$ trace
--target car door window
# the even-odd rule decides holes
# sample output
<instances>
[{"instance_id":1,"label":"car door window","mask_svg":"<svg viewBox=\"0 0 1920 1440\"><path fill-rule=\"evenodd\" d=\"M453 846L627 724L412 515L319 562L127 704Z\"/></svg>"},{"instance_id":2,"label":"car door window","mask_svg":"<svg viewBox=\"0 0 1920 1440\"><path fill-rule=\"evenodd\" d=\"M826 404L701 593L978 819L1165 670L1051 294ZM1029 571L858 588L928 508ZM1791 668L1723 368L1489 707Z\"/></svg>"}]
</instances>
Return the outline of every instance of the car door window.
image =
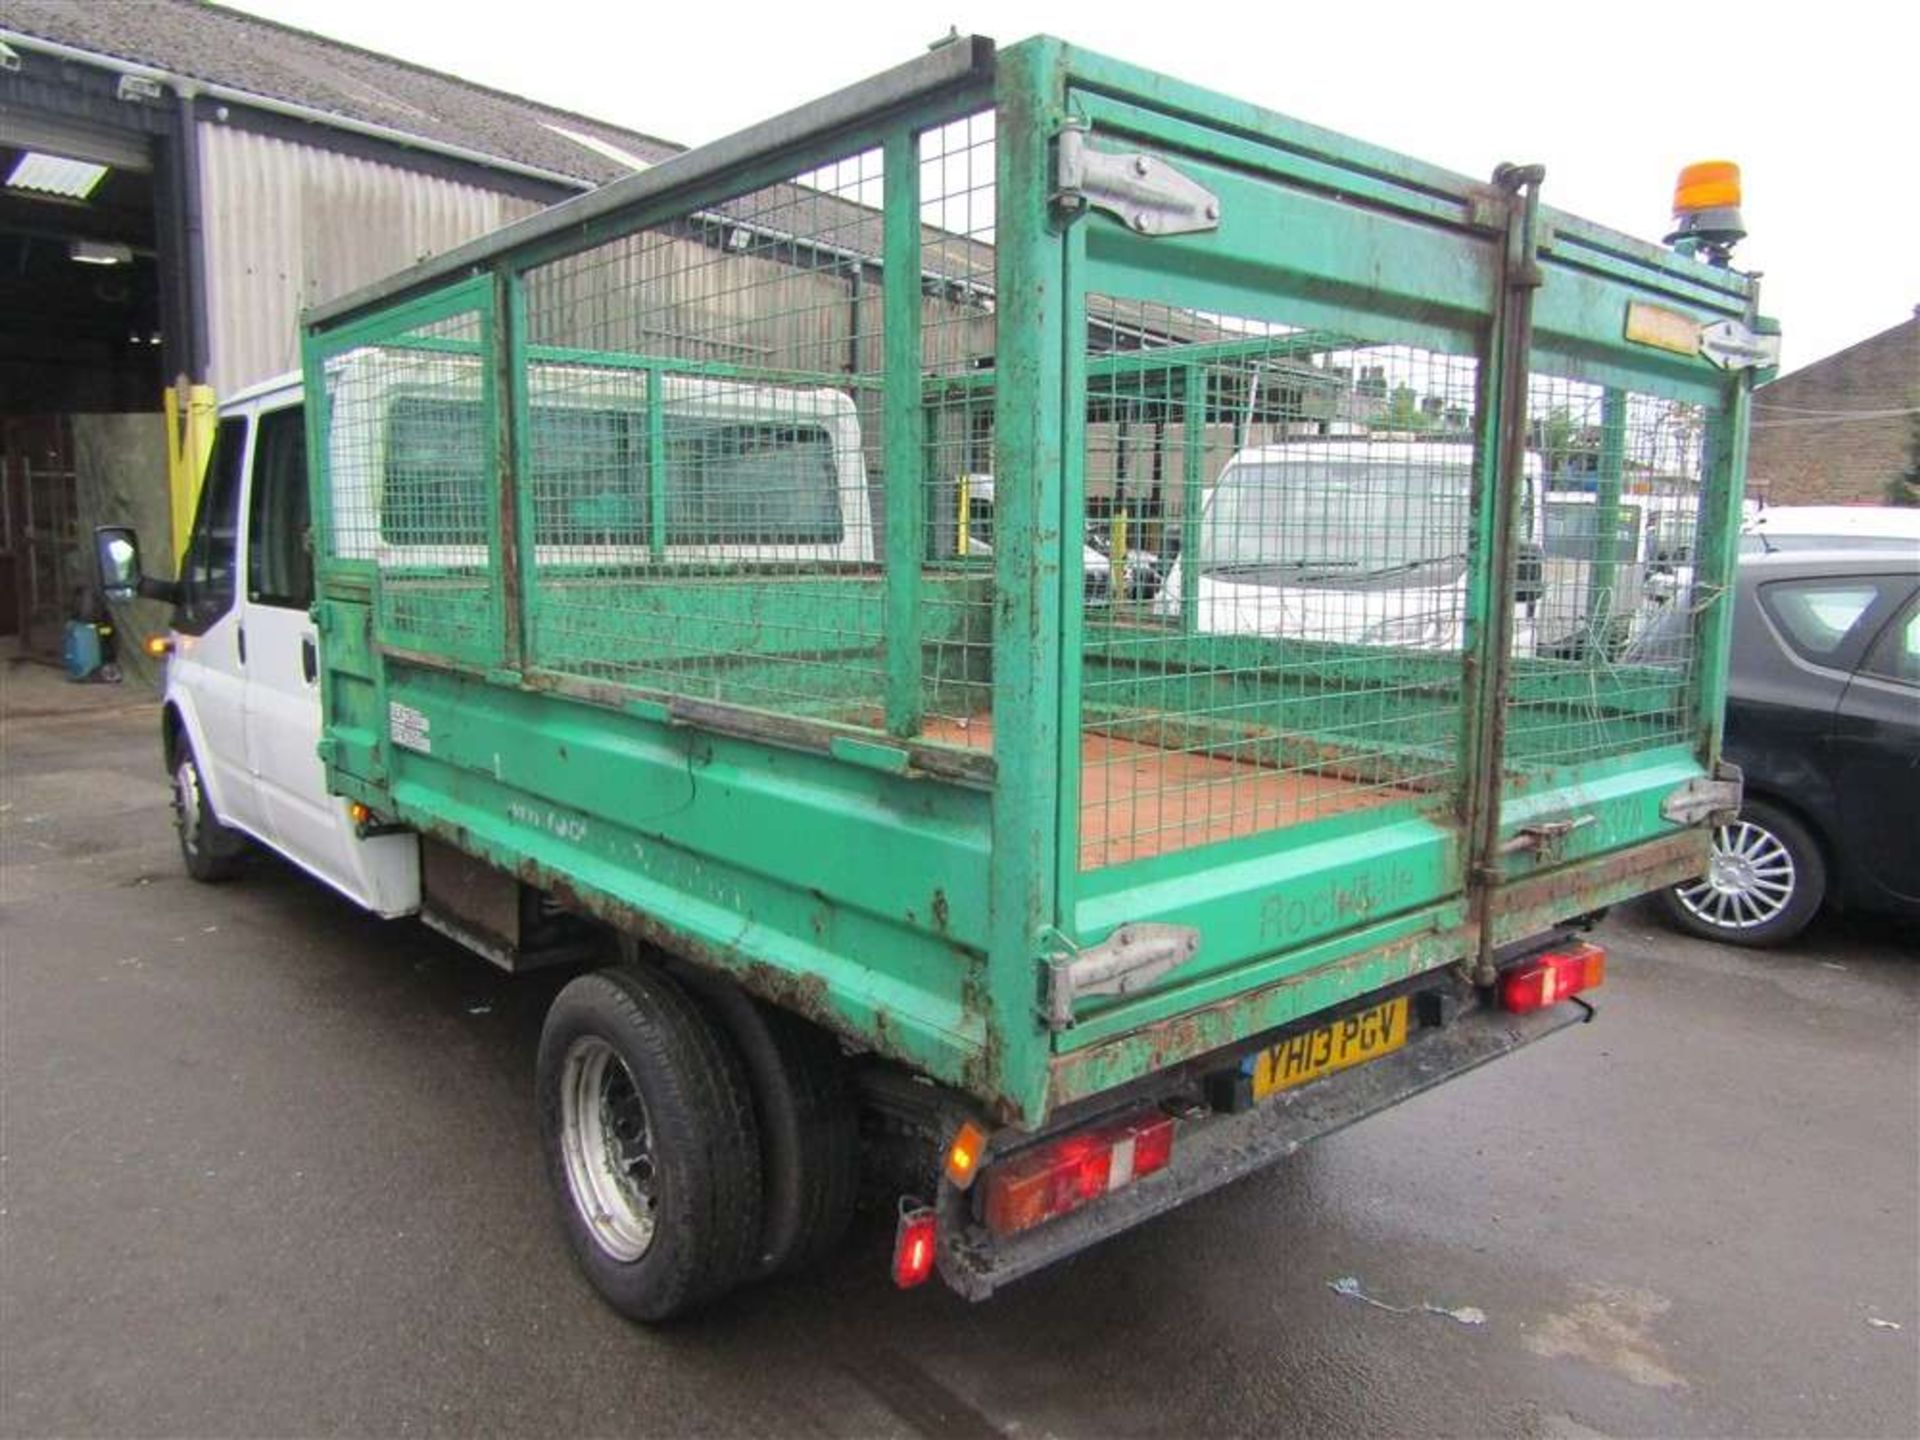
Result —
<instances>
[{"instance_id":1,"label":"car door window","mask_svg":"<svg viewBox=\"0 0 1920 1440\"><path fill-rule=\"evenodd\" d=\"M247 421L243 415L221 419L216 431L187 552L181 566L180 601L172 627L184 633L203 634L231 608L235 598L239 497L246 449Z\"/></svg>"},{"instance_id":2,"label":"car door window","mask_svg":"<svg viewBox=\"0 0 1920 1440\"><path fill-rule=\"evenodd\" d=\"M255 446L254 475L250 507L248 559L248 592L252 603L305 610L312 601L312 562L309 520L309 498L305 462L305 433L301 408L295 405L262 415Z\"/></svg>"},{"instance_id":3,"label":"car door window","mask_svg":"<svg viewBox=\"0 0 1920 1440\"><path fill-rule=\"evenodd\" d=\"M1916 596L1878 638L1862 666L1863 673L1905 684L1920 686L1920 596Z\"/></svg>"},{"instance_id":4,"label":"car door window","mask_svg":"<svg viewBox=\"0 0 1920 1440\"><path fill-rule=\"evenodd\" d=\"M1871 578L1849 577L1778 581L1763 586L1758 594L1763 609L1789 644L1802 657L1816 663L1835 663L1846 641L1883 596L1885 585Z\"/></svg>"}]
</instances>

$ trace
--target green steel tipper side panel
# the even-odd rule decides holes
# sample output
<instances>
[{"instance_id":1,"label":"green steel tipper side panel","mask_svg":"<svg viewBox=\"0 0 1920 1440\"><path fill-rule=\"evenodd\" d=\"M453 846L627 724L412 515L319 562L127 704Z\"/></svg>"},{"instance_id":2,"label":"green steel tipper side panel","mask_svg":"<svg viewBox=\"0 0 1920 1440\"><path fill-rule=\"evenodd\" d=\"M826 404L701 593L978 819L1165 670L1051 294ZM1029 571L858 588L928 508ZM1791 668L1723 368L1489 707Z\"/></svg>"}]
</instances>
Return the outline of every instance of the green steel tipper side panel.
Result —
<instances>
[{"instance_id":1,"label":"green steel tipper side panel","mask_svg":"<svg viewBox=\"0 0 1920 1440\"><path fill-rule=\"evenodd\" d=\"M991 1122L1034 1129L1172 1069L1240 1059L1284 1029L1445 971L1485 989L1508 947L1702 867L1708 820L1738 801L1717 760L1748 400L1767 332L1748 278L1546 209L1537 168L1475 181L1043 38L1004 50L967 38L874 81L526 220L309 316L305 344L329 779L381 824L413 828L944 1084ZM1692 614L1680 643L1641 643L1670 606Z\"/></svg>"}]
</instances>

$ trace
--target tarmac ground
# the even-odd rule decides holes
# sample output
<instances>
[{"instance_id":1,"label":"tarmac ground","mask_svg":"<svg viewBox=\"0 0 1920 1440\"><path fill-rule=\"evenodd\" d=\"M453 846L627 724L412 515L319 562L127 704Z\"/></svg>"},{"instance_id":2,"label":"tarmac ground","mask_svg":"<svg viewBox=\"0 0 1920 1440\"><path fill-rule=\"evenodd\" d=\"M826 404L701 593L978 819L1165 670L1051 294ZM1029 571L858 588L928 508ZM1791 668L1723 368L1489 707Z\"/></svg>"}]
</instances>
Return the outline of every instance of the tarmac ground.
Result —
<instances>
[{"instance_id":1,"label":"tarmac ground","mask_svg":"<svg viewBox=\"0 0 1920 1440\"><path fill-rule=\"evenodd\" d=\"M1360 1434L1913 1436L1920 1420L1920 936L1882 920L1827 916L1793 949L1753 954L1675 936L1637 903L1604 924L1611 963L1598 1017L973 1306L935 1286L900 1294L887 1281L890 1225L870 1215L822 1272L749 1289L692 1321L649 1332L606 1310L568 1260L541 1169L530 1099L534 1044L558 976L508 977L411 921L380 922L269 857L229 885L194 885L177 863L152 702L129 687L71 686L44 666L0 661L0 1432L8 1436L635 1432L737 1435ZM1331 1287L1348 1276L1376 1306Z\"/></svg>"}]
</instances>

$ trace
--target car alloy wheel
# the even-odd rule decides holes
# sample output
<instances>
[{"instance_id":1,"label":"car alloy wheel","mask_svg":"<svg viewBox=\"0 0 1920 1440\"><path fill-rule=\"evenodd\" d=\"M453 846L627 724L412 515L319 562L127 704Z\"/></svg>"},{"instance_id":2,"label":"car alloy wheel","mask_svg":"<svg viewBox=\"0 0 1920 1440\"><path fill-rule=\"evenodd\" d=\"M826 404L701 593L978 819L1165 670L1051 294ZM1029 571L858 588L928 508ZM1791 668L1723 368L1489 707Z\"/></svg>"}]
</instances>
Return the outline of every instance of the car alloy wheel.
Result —
<instances>
[{"instance_id":1,"label":"car alloy wheel","mask_svg":"<svg viewBox=\"0 0 1920 1440\"><path fill-rule=\"evenodd\" d=\"M1707 873L1698 880L1676 887L1675 896L1680 905L1704 924L1717 929L1746 932L1778 921L1792 903L1799 873L1792 854L1780 837L1757 823L1744 818L1716 829Z\"/></svg>"}]
</instances>

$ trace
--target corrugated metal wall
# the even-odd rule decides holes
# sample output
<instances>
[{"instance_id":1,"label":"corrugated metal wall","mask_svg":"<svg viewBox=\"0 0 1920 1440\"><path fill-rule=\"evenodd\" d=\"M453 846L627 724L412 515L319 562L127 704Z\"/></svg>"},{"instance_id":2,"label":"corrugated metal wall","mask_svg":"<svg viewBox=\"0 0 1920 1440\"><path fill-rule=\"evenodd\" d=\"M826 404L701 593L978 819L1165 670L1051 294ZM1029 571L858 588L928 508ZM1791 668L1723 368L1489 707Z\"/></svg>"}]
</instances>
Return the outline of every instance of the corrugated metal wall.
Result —
<instances>
[{"instance_id":1,"label":"corrugated metal wall","mask_svg":"<svg viewBox=\"0 0 1920 1440\"><path fill-rule=\"evenodd\" d=\"M216 124L202 124L200 132L212 384L220 397L298 366L301 308L343 294L540 208L534 202L439 177Z\"/></svg>"}]
</instances>

